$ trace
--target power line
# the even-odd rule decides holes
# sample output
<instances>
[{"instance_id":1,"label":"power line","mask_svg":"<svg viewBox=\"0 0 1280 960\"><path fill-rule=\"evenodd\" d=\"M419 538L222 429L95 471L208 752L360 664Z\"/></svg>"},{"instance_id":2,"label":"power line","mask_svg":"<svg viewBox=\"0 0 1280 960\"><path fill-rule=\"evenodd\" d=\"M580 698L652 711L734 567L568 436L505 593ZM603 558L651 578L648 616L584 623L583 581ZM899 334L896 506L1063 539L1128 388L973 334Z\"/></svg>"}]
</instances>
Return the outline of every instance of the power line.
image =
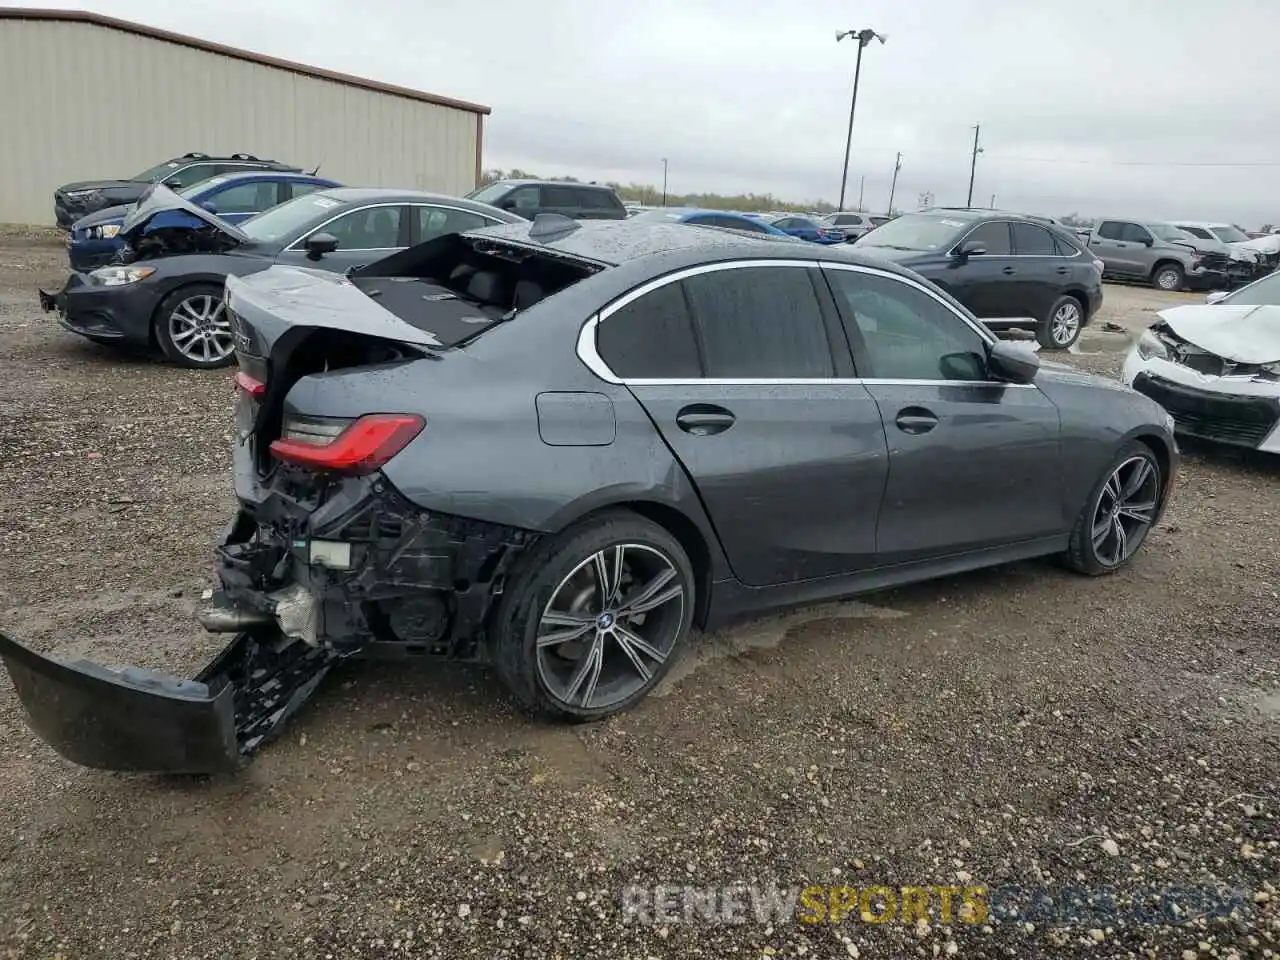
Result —
<instances>
[{"instance_id":1,"label":"power line","mask_svg":"<svg viewBox=\"0 0 1280 960\"><path fill-rule=\"evenodd\" d=\"M993 159L1012 160L1031 163L1114 166L1183 167L1211 167L1230 168L1273 167L1280 166L1280 161L1275 160L1253 161L1146 161L1124 160L1100 160L1026 157L996 154Z\"/></svg>"}]
</instances>

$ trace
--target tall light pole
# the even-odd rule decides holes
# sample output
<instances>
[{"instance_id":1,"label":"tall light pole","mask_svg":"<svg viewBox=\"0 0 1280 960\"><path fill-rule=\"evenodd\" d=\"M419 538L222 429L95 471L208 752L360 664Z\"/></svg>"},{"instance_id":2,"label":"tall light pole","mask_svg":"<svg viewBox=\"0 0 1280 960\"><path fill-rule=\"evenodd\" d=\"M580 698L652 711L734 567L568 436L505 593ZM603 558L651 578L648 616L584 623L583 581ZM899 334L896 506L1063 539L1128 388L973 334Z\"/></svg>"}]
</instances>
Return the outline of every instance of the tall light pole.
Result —
<instances>
[{"instance_id":1,"label":"tall light pole","mask_svg":"<svg viewBox=\"0 0 1280 960\"><path fill-rule=\"evenodd\" d=\"M667 204L667 193L668 171L668 158L662 158L661 160L663 167L663 179L662 202L664 208Z\"/></svg>"},{"instance_id":2,"label":"tall light pole","mask_svg":"<svg viewBox=\"0 0 1280 960\"><path fill-rule=\"evenodd\" d=\"M865 173L860 179L859 197L857 209L861 213L864 209L863 202L865 183Z\"/></svg>"},{"instance_id":3,"label":"tall light pole","mask_svg":"<svg viewBox=\"0 0 1280 960\"><path fill-rule=\"evenodd\" d=\"M969 184L968 197L966 206L971 207L976 169L976 159L979 153L983 152L982 148L979 144L980 124L977 124L973 127L974 131L974 135L971 159L971 172Z\"/></svg>"},{"instance_id":4,"label":"tall light pole","mask_svg":"<svg viewBox=\"0 0 1280 960\"><path fill-rule=\"evenodd\" d=\"M888 208L885 213L891 217L893 214L893 202L896 189L896 183L901 166L902 153L898 152L896 156L895 163L891 185Z\"/></svg>"},{"instance_id":5,"label":"tall light pole","mask_svg":"<svg viewBox=\"0 0 1280 960\"><path fill-rule=\"evenodd\" d=\"M887 35L879 34L868 28L858 30L836 31L837 43L848 37L858 41L855 71L843 167L838 209L843 212L851 145L851 141L863 49L874 39L878 39L883 45L887 39Z\"/></svg>"}]
</instances>

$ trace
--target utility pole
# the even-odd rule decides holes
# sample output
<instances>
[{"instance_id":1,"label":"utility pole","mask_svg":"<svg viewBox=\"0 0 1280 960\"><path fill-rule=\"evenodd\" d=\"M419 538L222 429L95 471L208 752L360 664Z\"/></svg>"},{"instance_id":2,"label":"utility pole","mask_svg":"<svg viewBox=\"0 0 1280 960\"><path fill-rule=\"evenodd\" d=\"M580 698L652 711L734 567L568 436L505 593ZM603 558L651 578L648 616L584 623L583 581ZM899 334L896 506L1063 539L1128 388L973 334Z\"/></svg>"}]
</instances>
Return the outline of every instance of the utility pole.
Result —
<instances>
[{"instance_id":1,"label":"utility pole","mask_svg":"<svg viewBox=\"0 0 1280 960\"><path fill-rule=\"evenodd\" d=\"M995 205L996 195L992 194L990 202L990 209L995 210Z\"/></svg>"},{"instance_id":2,"label":"utility pole","mask_svg":"<svg viewBox=\"0 0 1280 960\"><path fill-rule=\"evenodd\" d=\"M863 203L863 199L865 183L865 175L862 175L860 179L859 197L857 209L859 213L864 210Z\"/></svg>"},{"instance_id":3,"label":"utility pole","mask_svg":"<svg viewBox=\"0 0 1280 960\"><path fill-rule=\"evenodd\" d=\"M885 213L891 217L893 214L893 202L896 189L896 183L901 166L902 153L899 151L896 156L895 163L891 185L888 208Z\"/></svg>"},{"instance_id":4,"label":"utility pole","mask_svg":"<svg viewBox=\"0 0 1280 960\"><path fill-rule=\"evenodd\" d=\"M843 167L838 211L843 211L851 146L851 141L863 49L874 39L878 39L883 46L887 37L868 28L858 30L836 31L837 43L846 38L856 39L858 43L853 86Z\"/></svg>"},{"instance_id":5,"label":"utility pole","mask_svg":"<svg viewBox=\"0 0 1280 960\"><path fill-rule=\"evenodd\" d=\"M662 158L663 170L662 206L666 208L668 194L667 190L668 176L668 158Z\"/></svg>"},{"instance_id":6,"label":"utility pole","mask_svg":"<svg viewBox=\"0 0 1280 960\"><path fill-rule=\"evenodd\" d=\"M973 145L971 157L971 172L969 184L968 198L965 206L972 206L972 201L974 182L976 171L976 159L979 153L983 152L982 148L979 144L980 124L977 124L973 127L974 133Z\"/></svg>"}]
</instances>

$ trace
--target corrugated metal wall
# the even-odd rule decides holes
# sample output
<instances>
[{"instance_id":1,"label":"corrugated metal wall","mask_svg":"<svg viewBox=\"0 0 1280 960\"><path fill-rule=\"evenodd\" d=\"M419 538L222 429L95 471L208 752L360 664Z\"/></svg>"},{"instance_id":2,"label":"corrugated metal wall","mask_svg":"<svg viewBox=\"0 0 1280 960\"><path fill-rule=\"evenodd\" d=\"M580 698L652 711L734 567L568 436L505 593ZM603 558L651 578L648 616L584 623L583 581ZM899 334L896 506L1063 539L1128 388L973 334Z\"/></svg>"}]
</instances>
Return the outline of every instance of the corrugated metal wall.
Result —
<instances>
[{"instance_id":1,"label":"corrugated metal wall","mask_svg":"<svg viewBox=\"0 0 1280 960\"><path fill-rule=\"evenodd\" d=\"M29 20L0 20L0 222L53 224L53 189L66 182L130 176L166 159L192 150L215 154L245 152L307 168L321 164L321 172L350 185L398 187L461 195L476 186L478 114L310 77L91 24Z\"/></svg>"}]
</instances>

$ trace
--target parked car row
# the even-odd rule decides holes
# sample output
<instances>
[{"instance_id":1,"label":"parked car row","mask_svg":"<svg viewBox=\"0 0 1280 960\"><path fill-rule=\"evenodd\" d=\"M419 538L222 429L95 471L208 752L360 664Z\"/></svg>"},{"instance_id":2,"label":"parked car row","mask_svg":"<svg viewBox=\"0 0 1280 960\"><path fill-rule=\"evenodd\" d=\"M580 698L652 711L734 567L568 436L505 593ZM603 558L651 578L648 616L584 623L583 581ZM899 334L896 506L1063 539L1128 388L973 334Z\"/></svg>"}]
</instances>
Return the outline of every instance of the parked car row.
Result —
<instances>
[{"instance_id":1,"label":"parked car row","mask_svg":"<svg viewBox=\"0 0 1280 960\"><path fill-rule=\"evenodd\" d=\"M1044 268L1098 279L1087 254L1048 226L1017 215L940 212L900 217L850 247L714 225L537 215L532 222L473 201L343 188L314 191L235 226L158 184L124 220L126 245L160 208L175 208L206 223L210 250L131 260L65 301L155 282L179 261L199 261L238 362L233 476L239 509L216 547L217 590L199 619L234 639L195 680L53 659L0 634L0 651L33 729L72 761L97 767L194 773L229 771L278 733L336 663L365 653L485 662L527 707L567 721L593 721L635 705L663 679L695 629L712 629L735 618L1035 556L1054 555L1083 575L1111 574L1130 562L1167 505L1179 462L1168 415L1142 394L1044 362L1025 345L1002 342L956 298L923 277L972 274L975 302L982 302L981 270L1036 288ZM380 258L344 275L304 267L334 263L341 237L362 237ZM446 210L477 221L445 234L433 229Z\"/></svg>"}]
</instances>

